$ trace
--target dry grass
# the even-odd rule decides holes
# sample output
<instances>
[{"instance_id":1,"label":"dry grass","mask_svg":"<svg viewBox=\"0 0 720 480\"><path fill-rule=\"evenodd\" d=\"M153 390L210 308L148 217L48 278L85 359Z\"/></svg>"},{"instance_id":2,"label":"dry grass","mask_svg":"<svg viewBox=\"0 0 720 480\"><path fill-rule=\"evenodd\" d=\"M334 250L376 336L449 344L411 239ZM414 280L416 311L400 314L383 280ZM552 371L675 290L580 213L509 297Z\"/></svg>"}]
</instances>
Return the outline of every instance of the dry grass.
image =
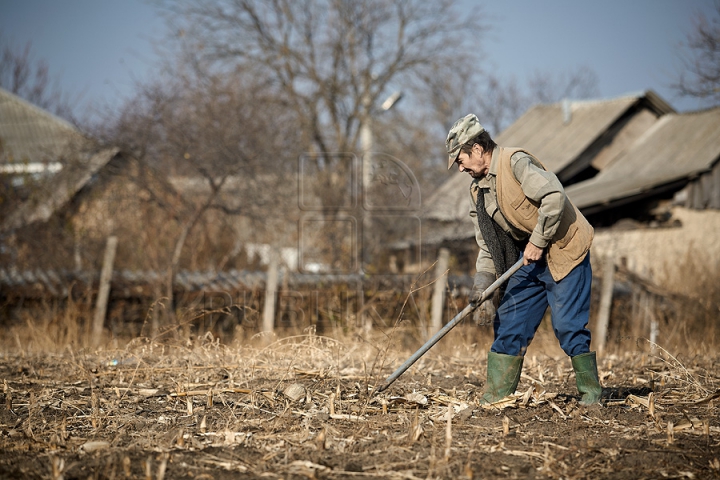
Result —
<instances>
[{"instance_id":1,"label":"dry grass","mask_svg":"<svg viewBox=\"0 0 720 480\"><path fill-rule=\"evenodd\" d=\"M98 351L69 347L42 352L27 347L4 355L0 367L4 384L0 446L0 476L32 478L235 478L238 473L247 478L517 478L656 478L660 476L706 478L718 475L720 429L716 406L720 399L720 378L716 372L718 357L694 357L691 363L658 346L654 357L641 348L607 355L600 364L604 385L617 387L604 407L583 407L578 404L569 361L552 348L553 340L543 330L528 353L518 393L487 410L477 403L484 377L488 335L471 326L459 326L381 395L373 391L413 351L419 339L402 329L335 338L316 335L312 330L284 338L259 337L225 346L209 334L182 342L135 339L118 348L105 348Z\"/></svg>"},{"instance_id":2,"label":"dry grass","mask_svg":"<svg viewBox=\"0 0 720 480\"><path fill-rule=\"evenodd\" d=\"M720 359L707 336L697 342L649 343L641 331L614 339L600 363L601 378L609 393L603 406L579 406L570 362L558 346L548 321L543 323L527 354L518 393L486 409L477 402L485 380L486 356L493 332L466 323L456 328L381 395L375 389L425 341L422 335L405 320L408 308L423 309L411 293L396 313L392 325L370 331L342 326L328 330L333 335L319 335L313 327L280 335L242 333L224 344L210 332L190 328L203 312L186 311L179 322L149 335L128 339L108 338L98 350L89 349L89 313L80 302L27 317L2 337L0 429L0 477L47 478L237 478L402 478L720 478L720 426L716 410L720 399L720 377L716 372ZM149 314L141 331L149 332Z\"/></svg>"}]
</instances>

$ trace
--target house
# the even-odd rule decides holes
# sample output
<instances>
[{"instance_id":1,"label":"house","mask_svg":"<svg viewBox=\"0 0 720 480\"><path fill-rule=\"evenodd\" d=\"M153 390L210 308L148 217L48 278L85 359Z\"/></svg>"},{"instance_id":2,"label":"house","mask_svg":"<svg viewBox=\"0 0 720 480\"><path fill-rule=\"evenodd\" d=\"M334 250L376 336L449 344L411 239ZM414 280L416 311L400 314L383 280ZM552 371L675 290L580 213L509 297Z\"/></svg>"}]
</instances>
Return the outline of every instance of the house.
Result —
<instances>
[{"instance_id":1,"label":"house","mask_svg":"<svg viewBox=\"0 0 720 480\"><path fill-rule=\"evenodd\" d=\"M717 271L720 264L720 107L702 111L665 114L611 164L592 178L568 187L567 194L595 227L594 254L602 256L609 255L632 271L675 292L694 288L687 282L676 281L688 273L682 271L692 267L696 278L703 274L702 269Z\"/></svg>"},{"instance_id":2,"label":"house","mask_svg":"<svg viewBox=\"0 0 720 480\"><path fill-rule=\"evenodd\" d=\"M565 186L591 178L612 164L665 115L675 112L665 101L652 91L606 100L563 101L554 104L534 106L495 138L498 144L508 146L521 146L539 158L548 169L556 173ZM450 178L427 200L422 214L423 226L423 244L431 257L433 247L448 246L456 257L458 273L469 273L474 265L476 251L473 240L474 232L469 217L469 177L454 169L448 174Z\"/></svg>"},{"instance_id":3,"label":"house","mask_svg":"<svg viewBox=\"0 0 720 480\"><path fill-rule=\"evenodd\" d=\"M142 257L147 255L147 238L161 217L172 218L187 208L170 185L150 167L117 148L99 145L67 122L0 88L0 180L4 187L0 193L0 262L5 270L3 289L6 294L10 284L19 284L14 272L37 272L40 279L48 272L60 279L75 272L74 280L80 280L77 274L86 277L99 269L106 240L109 235L123 236L117 263L122 268L153 267ZM36 281L31 284L50 286L45 293L63 290L52 287L52 282ZM32 294L31 290L23 289L24 293Z\"/></svg>"},{"instance_id":4,"label":"house","mask_svg":"<svg viewBox=\"0 0 720 480\"><path fill-rule=\"evenodd\" d=\"M603 280L595 283L611 287L603 290L604 308L598 307L600 294L594 296L596 317L593 324L604 342L609 318L613 318L615 339L647 337L653 346L659 341L658 332L664 329L664 341L693 338L707 339L714 334L714 325L720 294L718 272L720 268L720 108L679 114L651 91L642 94L601 101L566 102L535 106L496 138L499 145L523 147L534 154L564 182L568 195L596 229L590 257L595 274L603 274ZM426 204L423 215L423 246L426 258L443 258L437 253L442 247L452 252L451 273L458 274L448 283L459 292L471 284L477 250L474 239L474 228L470 220L469 178L456 170Z\"/></svg>"},{"instance_id":5,"label":"house","mask_svg":"<svg viewBox=\"0 0 720 480\"><path fill-rule=\"evenodd\" d=\"M75 143L83 140L81 133L70 123L44 110L5 90L0 87L0 175L18 176L24 174L36 175L46 173L53 173L59 171Z\"/></svg>"},{"instance_id":6,"label":"house","mask_svg":"<svg viewBox=\"0 0 720 480\"><path fill-rule=\"evenodd\" d=\"M150 303L165 295L168 267L184 228L192 222L193 227L181 252L180 265L174 284L179 293L216 288L239 289L256 288L261 272L244 272L250 243L266 242L271 234L297 246L297 220L277 215L268 215L269 210L277 210L277 204L297 206L296 182L286 180L280 196L272 187L270 176L235 175L224 179L222 191L212 208L203 211L199 219L193 220L201 205L211 194L207 179L195 177L171 178L131 154L116 147L99 145L66 122L5 91L0 91L0 146L0 179L7 184L0 192L0 300L4 307L63 302L70 298L90 298L95 294L108 237L117 237L117 250L113 267L111 299L136 302L145 306L142 315L147 313ZM297 247L282 252L293 270L297 268Z\"/></svg>"},{"instance_id":7,"label":"house","mask_svg":"<svg viewBox=\"0 0 720 480\"><path fill-rule=\"evenodd\" d=\"M617 261L645 279L662 284L679 275L677 269L686 264L688 258L702 258L705 265L720 265L720 108L678 114L657 95L649 91L641 94L600 101L563 102L533 107L496 138L500 145L524 147L534 154L563 181L569 196L596 228L593 256L613 255ZM473 226L469 218L469 178L454 170L448 179L426 203L423 212L423 246L432 259L439 247L448 247L455 257L455 273L471 275L476 255Z\"/></svg>"},{"instance_id":8,"label":"house","mask_svg":"<svg viewBox=\"0 0 720 480\"><path fill-rule=\"evenodd\" d=\"M602 171L592 178L567 187L567 191L575 203L596 226L611 225L631 211L648 211L647 201L676 198L677 204L694 209L720 209L720 168L717 161L720 155L720 107L703 111L680 114L667 114L647 129L644 134Z\"/></svg>"}]
</instances>

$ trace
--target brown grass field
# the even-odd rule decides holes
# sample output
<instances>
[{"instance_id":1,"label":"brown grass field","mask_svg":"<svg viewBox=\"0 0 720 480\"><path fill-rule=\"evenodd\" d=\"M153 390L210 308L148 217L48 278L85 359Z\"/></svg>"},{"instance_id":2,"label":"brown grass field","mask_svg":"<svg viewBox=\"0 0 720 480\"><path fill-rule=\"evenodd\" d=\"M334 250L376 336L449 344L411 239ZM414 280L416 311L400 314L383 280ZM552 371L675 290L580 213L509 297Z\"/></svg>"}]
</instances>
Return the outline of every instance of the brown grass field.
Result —
<instances>
[{"instance_id":1,"label":"brown grass field","mask_svg":"<svg viewBox=\"0 0 720 480\"><path fill-rule=\"evenodd\" d=\"M484 385L489 331L461 324L385 391L377 394L375 388L422 344L411 333L398 330L360 334L336 340L309 332L283 338L253 338L223 346L209 335L188 342L135 339L122 348L93 350L56 343L34 331L32 340L23 339L16 329L5 337L0 365L3 393L0 403L0 478L101 479L134 478L157 479L295 478L299 479L420 478L720 478L720 420L717 406L720 401L720 356L710 351L681 355L637 339L622 342L600 359L600 375L609 395L602 406L579 406L570 362L544 328L527 354L518 394L490 408L482 408L477 401Z\"/></svg>"}]
</instances>

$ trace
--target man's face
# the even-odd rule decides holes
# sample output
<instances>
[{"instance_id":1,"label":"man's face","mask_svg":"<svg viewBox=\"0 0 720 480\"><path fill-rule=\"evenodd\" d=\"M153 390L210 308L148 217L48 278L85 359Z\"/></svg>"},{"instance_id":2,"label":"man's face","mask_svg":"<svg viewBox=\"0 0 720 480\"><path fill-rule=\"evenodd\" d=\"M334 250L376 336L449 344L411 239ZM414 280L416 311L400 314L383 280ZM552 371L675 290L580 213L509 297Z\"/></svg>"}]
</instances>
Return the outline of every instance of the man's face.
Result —
<instances>
[{"instance_id":1,"label":"man's face","mask_svg":"<svg viewBox=\"0 0 720 480\"><path fill-rule=\"evenodd\" d=\"M461 151L455 163L457 164L460 172L466 172L474 178L481 178L488 172L490 163L488 155L484 155L484 151L479 145L475 144L469 154Z\"/></svg>"}]
</instances>

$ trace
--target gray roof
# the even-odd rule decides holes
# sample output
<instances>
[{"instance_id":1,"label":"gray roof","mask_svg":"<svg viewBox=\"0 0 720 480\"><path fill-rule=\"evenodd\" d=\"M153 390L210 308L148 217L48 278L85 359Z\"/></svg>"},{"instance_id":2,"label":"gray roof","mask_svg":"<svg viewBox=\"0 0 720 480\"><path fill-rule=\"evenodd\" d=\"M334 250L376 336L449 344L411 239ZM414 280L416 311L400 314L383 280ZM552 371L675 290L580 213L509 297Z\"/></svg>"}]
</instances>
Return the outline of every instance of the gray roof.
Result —
<instances>
[{"instance_id":1,"label":"gray roof","mask_svg":"<svg viewBox=\"0 0 720 480\"><path fill-rule=\"evenodd\" d=\"M0 149L4 154L1 161L6 163L59 161L65 154L66 150L73 141L81 139L81 134L73 125L5 90L0 87Z\"/></svg>"},{"instance_id":2,"label":"gray roof","mask_svg":"<svg viewBox=\"0 0 720 480\"><path fill-rule=\"evenodd\" d=\"M548 105L535 105L494 139L499 145L510 147L522 147L538 158L550 170L557 173L574 162L622 116L641 102L657 115L673 112L672 108L659 97L651 91L606 100L566 101ZM469 187L471 180L469 176L454 169L449 179L428 199L422 217L447 221L466 219L469 209Z\"/></svg>"},{"instance_id":3,"label":"gray roof","mask_svg":"<svg viewBox=\"0 0 720 480\"><path fill-rule=\"evenodd\" d=\"M608 204L639 195L678 181L690 178L711 168L720 157L720 107L700 112L666 115L657 122L621 156L592 179L567 187L567 194L579 208L584 209L596 205Z\"/></svg>"},{"instance_id":4,"label":"gray roof","mask_svg":"<svg viewBox=\"0 0 720 480\"><path fill-rule=\"evenodd\" d=\"M37 221L47 221L53 213L64 205L72 198L104 167L119 154L119 148L108 148L98 152L84 154L74 161L66 165L59 173L48 179L45 188L39 188L33 195L10 214L0 226L0 231L6 231L22 227Z\"/></svg>"},{"instance_id":5,"label":"gray roof","mask_svg":"<svg viewBox=\"0 0 720 480\"><path fill-rule=\"evenodd\" d=\"M605 100L564 101L553 104L535 105L499 135L496 140L499 145L524 148L541 160L548 169L554 172L559 172L575 160L616 121L632 107L645 99L649 108L659 115L675 111L671 107L651 91Z\"/></svg>"}]
</instances>

